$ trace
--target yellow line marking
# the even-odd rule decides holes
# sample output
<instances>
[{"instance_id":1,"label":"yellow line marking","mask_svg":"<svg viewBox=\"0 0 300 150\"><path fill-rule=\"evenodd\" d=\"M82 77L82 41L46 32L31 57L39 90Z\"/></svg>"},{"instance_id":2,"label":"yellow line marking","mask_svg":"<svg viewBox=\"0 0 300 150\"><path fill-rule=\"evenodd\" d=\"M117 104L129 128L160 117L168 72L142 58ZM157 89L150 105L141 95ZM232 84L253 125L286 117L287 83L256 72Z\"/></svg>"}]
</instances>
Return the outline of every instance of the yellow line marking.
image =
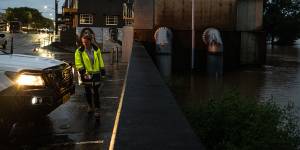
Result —
<instances>
[{"instance_id":1,"label":"yellow line marking","mask_svg":"<svg viewBox=\"0 0 300 150\"><path fill-rule=\"evenodd\" d=\"M127 77L130 64L129 62L128 65L125 78L123 85L123 87L121 95L119 104L118 109L115 120L114 127L112 133L111 139L109 147L109 150L114 150L114 147L117 133L119 121L121 113L123 102L125 90L126 85L127 81Z\"/></svg>"},{"instance_id":2,"label":"yellow line marking","mask_svg":"<svg viewBox=\"0 0 300 150\"><path fill-rule=\"evenodd\" d=\"M49 145L51 146L60 146L75 145L80 145L95 144L102 144L105 142L102 140L98 140L94 141L88 141L74 142L60 143L54 144Z\"/></svg>"}]
</instances>

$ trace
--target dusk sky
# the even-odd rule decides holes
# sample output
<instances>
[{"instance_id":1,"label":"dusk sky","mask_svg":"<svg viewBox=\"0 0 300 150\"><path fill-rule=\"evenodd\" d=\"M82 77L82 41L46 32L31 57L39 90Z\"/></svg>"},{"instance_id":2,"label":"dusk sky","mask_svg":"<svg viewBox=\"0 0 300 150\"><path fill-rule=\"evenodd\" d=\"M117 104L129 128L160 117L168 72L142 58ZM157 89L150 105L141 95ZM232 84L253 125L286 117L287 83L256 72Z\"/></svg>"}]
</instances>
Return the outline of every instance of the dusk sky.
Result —
<instances>
[{"instance_id":1,"label":"dusk sky","mask_svg":"<svg viewBox=\"0 0 300 150\"><path fill-rule=\"evenodd\" d=\"M0 0L0 12L5 12L5 9L9 7L26 7L35 8L37 9L41 12L43 12L42 15L49 18L53 18L54 16L54 6L55 0ZM61 7L64 2L64 0L58 0L59 4L58 7L58 11L61 12ZM48 6L47 7L45 10L44 6Z\"/></svg>"}]
</instances>

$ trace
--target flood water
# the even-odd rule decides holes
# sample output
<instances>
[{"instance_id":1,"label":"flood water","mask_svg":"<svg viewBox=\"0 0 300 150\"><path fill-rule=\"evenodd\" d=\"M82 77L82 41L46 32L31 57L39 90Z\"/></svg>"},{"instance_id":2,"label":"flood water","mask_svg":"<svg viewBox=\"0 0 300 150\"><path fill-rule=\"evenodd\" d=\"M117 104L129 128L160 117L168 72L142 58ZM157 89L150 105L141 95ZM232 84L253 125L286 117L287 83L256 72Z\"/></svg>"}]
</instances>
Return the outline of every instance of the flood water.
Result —
<instances>
[{"instance_id":1,"label":"flood water","mask_svg":"<svg viewBox=\"0 0 300 150\"><path fill-rule=\"evenodd\" d=\"M283 47L277 46L272 47L270 46L267 47L267 56L266 65L254 68L245 68L234 71L225 71L223 77L217 78L210 77L202 72L195 72L191 73L187 72L180 72L172 73L168 67L170 66L170 62L165 65L161 65L162 60L164 61L171 60L170 56L157 56L157 63L158 67L178 102L182 105L192 104L194 105L210 98L216 98L221 96L223 92L234 89L244 96L250 97L254 97L261 101L269 99L272 99L280 105L285 105L290 101L294 102L296 108L300 109L300 40L297 40L296 45Z\"/></svg>"}]
</instances>

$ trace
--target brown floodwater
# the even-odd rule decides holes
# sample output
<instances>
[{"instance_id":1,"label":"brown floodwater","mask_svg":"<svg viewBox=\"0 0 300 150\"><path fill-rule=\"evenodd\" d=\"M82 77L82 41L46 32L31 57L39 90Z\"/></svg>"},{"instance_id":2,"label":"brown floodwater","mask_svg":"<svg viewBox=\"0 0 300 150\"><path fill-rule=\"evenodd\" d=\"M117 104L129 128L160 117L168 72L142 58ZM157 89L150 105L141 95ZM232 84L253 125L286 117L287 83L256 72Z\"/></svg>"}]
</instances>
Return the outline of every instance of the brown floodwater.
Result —
<instances>
[{"instance_id":1,"label":"brown floodwater","mask_svg":"<svg viewBox=\"0 0 300 150\"><path fill-rule=\"evenodd\" d=\"M298 40L294 46L275 46L272 48L269 44L267 47L267 55L266 64L260 67L244 68L233 71L225 71L223 77L210 77L206 74L202 72L187 72L175 73L170 71L171 61L171 56L156 56L156 63L162 75L165 79L179 104L183 105L192 104L194 105L210 98L216 98L221 96L224 91L233 90L233 89L241 93L241 95L249 97L254 97L259 100L263 101L268 99L272 99L280 105L285 105L290 101L294 102L296 108L300 108L300 40Z\"/></svg>"}]
</instances>

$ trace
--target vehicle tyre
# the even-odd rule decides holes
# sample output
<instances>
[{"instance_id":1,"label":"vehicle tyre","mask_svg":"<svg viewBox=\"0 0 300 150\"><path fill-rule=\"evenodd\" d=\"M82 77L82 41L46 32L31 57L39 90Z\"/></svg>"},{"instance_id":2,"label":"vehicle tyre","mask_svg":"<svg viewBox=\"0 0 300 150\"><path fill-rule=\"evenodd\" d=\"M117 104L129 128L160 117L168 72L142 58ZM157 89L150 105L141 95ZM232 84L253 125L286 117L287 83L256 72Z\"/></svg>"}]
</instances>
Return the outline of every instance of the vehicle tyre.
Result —
<instances>
[{"instance_id":1,"label":"vehicle tyre","mask_svg":"<svg viewBox=\"0 0 300 150\"><path fill-rule=\"evenodd\" d=\"M0 133L1 137L0 135L0 140L6 142L9 140L9 135L12 128L13 122L8 120L5 120L1 119L0 122Z\"/></svg>"}]
</instances>

